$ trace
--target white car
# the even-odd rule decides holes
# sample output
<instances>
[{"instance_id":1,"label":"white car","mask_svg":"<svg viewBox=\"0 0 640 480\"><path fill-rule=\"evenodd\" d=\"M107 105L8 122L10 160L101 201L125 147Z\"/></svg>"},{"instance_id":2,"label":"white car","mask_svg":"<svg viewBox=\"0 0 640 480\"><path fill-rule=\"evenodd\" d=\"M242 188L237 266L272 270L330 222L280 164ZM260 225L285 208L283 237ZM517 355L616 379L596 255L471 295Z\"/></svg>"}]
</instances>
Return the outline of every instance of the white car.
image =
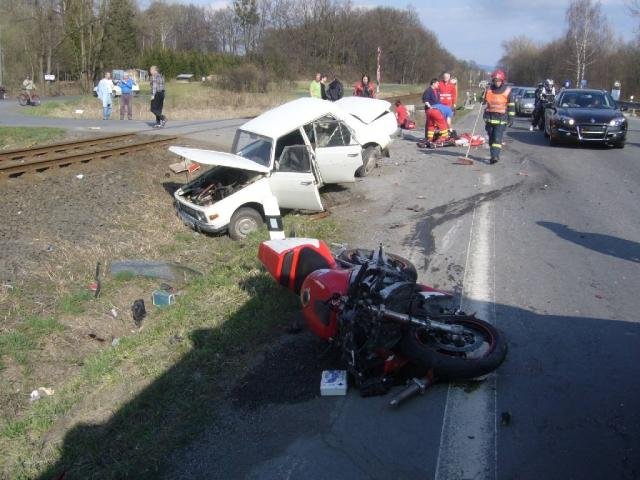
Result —
<instances>
[{"instance_id":1,"label":"white car","mask_svg":"<svg viewBox=\"0 0 640 480\"><path fill-rule=\"evenodd\" d=\"M356 173L364 175L375 166L375 159L381 152L386 152L392 136L397 130L396 118L391 111L389 102L369 99L345 99L335 103L313 98L301 98L275 108L245 123L236 133L231 153L172 146L169 150L185 159L213 167L174 193L176 210L183 222L196 230L212 233L227 231L232 238L239 239L260 227L264 218L264 202L275 197L280 208L319 211L324 210L318 189L325 184L354 182Z\"/></svg>"}]
</instances>

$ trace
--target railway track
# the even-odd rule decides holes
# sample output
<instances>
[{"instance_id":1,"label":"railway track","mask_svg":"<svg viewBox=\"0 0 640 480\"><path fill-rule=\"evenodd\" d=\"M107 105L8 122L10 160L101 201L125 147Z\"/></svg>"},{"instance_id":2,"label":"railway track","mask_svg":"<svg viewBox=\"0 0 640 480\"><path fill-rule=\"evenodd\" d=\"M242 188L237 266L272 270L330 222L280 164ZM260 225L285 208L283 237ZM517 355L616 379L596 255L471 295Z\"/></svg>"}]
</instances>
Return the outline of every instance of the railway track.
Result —
<instances>
[{"instance_id":1,"label":"railway track","mask_svg":"<svg viewBox=\"0 0 640 480\"><path fill-rule=\"evenodd\" d=\"M28 149L23 149L0 152L0 178L16 177L29 172L40 172L56 167L64 167L76 163L86 163L93 160L99 160L113 158L144 150L148 148L166 145L178 137L172 136L152 137L141 141L135 134L121 134L71 142L56 143Z\"/></svg>"}]
</instances>

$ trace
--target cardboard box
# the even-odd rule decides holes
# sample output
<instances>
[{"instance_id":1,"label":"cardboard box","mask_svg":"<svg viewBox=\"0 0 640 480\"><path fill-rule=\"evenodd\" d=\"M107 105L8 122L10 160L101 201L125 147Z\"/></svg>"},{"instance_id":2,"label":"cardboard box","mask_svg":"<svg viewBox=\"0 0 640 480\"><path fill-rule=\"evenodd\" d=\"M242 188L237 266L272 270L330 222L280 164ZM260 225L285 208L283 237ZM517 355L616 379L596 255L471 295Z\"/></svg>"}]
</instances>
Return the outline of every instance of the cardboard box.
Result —
<instances>
[{"instance_id":1,"label":"cardboard box","mask_svg":"<svg viewBox=\"0 0 640 480\"><path fill-rule=\"evenodd\" d=\"M324 370L322 373L320 388L321 396L333 396L346 395L347 391L347 372L344 370Z\"/></svg>"}]
</instances>

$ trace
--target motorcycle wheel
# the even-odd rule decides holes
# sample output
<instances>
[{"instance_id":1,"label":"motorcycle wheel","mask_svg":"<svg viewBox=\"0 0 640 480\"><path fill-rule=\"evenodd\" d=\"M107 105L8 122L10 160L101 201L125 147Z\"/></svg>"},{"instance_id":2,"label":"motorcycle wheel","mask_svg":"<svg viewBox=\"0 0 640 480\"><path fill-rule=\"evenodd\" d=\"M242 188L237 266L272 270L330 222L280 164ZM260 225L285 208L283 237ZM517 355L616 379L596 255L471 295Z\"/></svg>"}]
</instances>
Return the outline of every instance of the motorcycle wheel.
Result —
<instances>
[{"instance_id":1,"label":"motorcycle wheel","mask_svg":"<svg viewBox=\"0 0 640 480\"><path fill-rule=\"evenodd\" d=\"M391 265L402 273L407 276L408 281L415 282L417 281L417 271L414 265L407 259L395 254L385 253ZM351 264L358 265L362 264L364 259L371 259L373 256L373 250L360 248L349 249L342 252L338 255L338 259Z\"/></svg>"},{"instance_id":2,"label":"motorcycle wheel","mask_svg":"<svg viewBox=\"0 0 640 480\"><path fill-rule=\"evenodd\" d=\"M414 327L410 328L399 343L399 349L407 357L424 368L432 368L437 378L447 380L469 379L485 375L494 370L504 361L507 351L507 345L504 335L489 323L471 316L453 316L444 323L461 325L465 327L464 344L455 345L448 335L437 332L429 332L424 329Z\"/></svg>"}]
</instances>

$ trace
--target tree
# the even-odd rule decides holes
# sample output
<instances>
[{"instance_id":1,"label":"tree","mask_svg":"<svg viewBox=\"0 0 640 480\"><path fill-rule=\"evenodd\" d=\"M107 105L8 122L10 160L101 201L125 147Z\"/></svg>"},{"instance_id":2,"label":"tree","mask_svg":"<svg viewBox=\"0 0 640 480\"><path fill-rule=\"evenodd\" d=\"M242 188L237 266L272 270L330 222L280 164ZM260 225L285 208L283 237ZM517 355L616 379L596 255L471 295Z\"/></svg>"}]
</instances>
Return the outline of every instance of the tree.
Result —
<instances>
[{"instance_id":1,"label":"tree","mask_svg":"<svg viewBox=\"0 0 640 480\"><path fill-rule=\"evenodd\" d=\"M594 3L590 0L571 0L566 13L566 18L568 25L567 37L572 55L570 63L572 65L577 86L585 78L587 69L595 60L600 48L605 42L608 31L608 26L605 18L601 10L601 5L599 1Z\"/></svg>"},{"instance_id":2,"label":"tree","mask_svg":"<svg viewBox=\"0 0 640 480\"><path fill-rule=\"evenodd\" d=\"M246 55L253 50L254 45L255 27L258 23L260 19L257 8L257 0L233 0L233 8L239 25L242 32L244 51Z\"/></svg>"}]
</instances>

